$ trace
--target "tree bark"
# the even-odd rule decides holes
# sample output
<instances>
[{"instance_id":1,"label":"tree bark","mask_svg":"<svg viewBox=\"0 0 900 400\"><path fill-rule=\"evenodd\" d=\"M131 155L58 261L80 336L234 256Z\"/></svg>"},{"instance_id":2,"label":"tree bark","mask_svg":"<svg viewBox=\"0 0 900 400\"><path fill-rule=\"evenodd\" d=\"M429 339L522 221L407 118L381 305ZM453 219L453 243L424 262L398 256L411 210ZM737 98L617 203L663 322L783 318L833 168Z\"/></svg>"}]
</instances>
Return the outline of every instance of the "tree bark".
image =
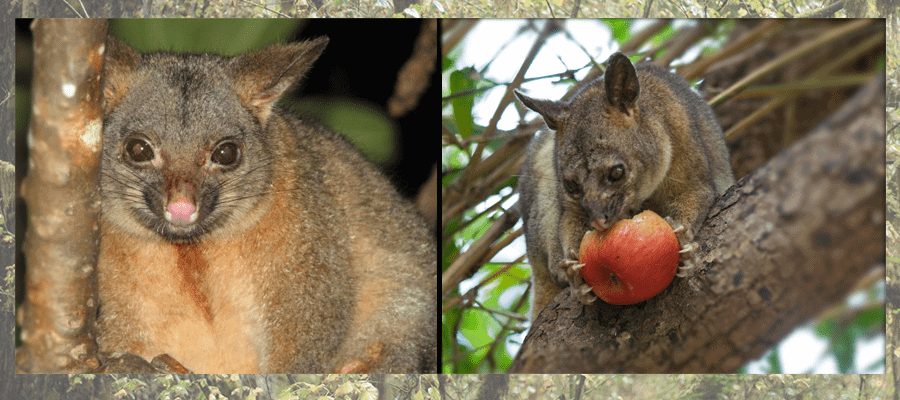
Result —
<instances>
[{"instance_id":1,"label":"tree bark","mask_svg":"<svg viewBox=\"0 0 900 400\"><path fill-rule=\"evenodd\" d=\"M97 366L96 345L90 332L97 305L95 290L99 230L96 224L99 208L98 178L101 141L100 76L107 25L105 20L63 19L47 19L34 21L34 73L32 123L29 129L30 171L20 190L30 210L24 251L30 265L26 274L27 296L24 306L23 348L17 355L17 368L24 372L61 372L80 371Z\"/></svg>"},{"instance_id":2,"label":"tree bark","mask_svg":"<svg viewBox=\"0 0 900 400\"><path fill-rule=\"evenodd\" d=\"M731 372L762 354L798 326L829 305L843 299L872 267L884 263L885 158L884 75L867 85L817 129L728 190L713 207L696 240L703 245L694 255L697 266L687 278L677 278L661 295L635 306L613 306L600 301L591 306L583 306L567 288L537 316L509 373L577 373L621 372L712 373Z\"/></svg>"}]
</instances>

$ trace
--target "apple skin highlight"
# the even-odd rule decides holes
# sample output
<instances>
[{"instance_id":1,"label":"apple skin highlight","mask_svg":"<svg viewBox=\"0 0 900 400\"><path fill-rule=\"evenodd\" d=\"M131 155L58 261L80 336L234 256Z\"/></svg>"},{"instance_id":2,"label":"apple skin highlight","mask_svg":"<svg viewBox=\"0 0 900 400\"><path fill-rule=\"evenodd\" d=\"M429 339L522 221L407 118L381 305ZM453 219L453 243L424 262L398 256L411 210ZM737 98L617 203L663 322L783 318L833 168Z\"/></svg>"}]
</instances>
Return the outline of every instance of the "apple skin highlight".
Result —
<instances>
[{"instance_id":1,"label":"apple skin highlight","mask_svg":"<svg viewBox=\"0 0 900 400\"><path fill-rule=\"evenodd\" d=\"M654 297L665 289L673 281L680 258L680 245L670 225L654 211L646 210L631 219L621 220L605 231L591 231L585 234L580 245L579 262L585 264L580 272L585 282L593 288L593 292L605 302L617 305L627 305L639 303Z\"/></svg>"}]
</instances>

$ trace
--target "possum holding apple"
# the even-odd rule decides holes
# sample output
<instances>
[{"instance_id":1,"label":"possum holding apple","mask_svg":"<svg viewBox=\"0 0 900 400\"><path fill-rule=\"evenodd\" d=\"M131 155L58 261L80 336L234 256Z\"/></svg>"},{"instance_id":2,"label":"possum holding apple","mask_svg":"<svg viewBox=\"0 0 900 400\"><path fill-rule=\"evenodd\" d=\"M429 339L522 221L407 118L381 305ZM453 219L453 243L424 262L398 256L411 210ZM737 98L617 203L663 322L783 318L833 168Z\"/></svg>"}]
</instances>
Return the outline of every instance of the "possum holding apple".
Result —
<instances>
[{"instance_id":1,"label":"possum holding apple","mask_svg":"<svg viewBox=\"0 0 900 400\"><path fill-rule=\"evenodd\" d=\"M653 211L647 210L630 219L621 220L605 231L588 231L582 240L579 252L579 264L572 267L573 271L580 272L585 282L599 298L608 303L618 305L636 304L654 297L667 287L674 279L680 258L681 249L674 231L666 221Z\"/></svg>"},{"instance_id":2,"label":"possum holding apple","mask_svg":"<svg viewBox=\"0 0 900 400\"><path fill-rule=\"evenodd\" d=\"M568 101L537 100L516 91L516 95L525 106L541 114L551 131L543 131L532 140L519 180L520 206L533 278L532 320L565 286L571 286L582 303L590 304L597 299L594 289L584 279L606 278L607 288L619 283L637 285L628 274L599 271L599 276L583 277L583 264L591 264L594 256L614 254L639 262L635 254L647 254L647 250L632 251L630 256L623 250L634 249L634 237L623 241L608 236L603 245L596 236L584 237L588 231L605 232L645 209L666 218L651 224L683 235L675 241L664 240L656 244L662 250L651 252L675 263L666 273L674 277L679 251L691 251L695 246L691 241L718 195L724 192L734 181L722 132L711 109L682 78L661 67L649 64L634 65L621 52L610 56L605 75L586 85ZM630 304L642 296L616 296L615 304ZM619 243L617 252L593 251L612 243Z\"/></svg>"}]
</instances>

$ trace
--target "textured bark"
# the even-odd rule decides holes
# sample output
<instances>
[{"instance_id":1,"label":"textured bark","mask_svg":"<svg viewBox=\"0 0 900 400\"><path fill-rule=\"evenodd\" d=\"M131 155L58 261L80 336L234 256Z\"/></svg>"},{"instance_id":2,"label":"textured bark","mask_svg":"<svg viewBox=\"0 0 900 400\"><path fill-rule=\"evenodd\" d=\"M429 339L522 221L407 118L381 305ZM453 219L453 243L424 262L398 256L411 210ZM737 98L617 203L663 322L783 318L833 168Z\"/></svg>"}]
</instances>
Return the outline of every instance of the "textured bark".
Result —
<instances>
[{"instance_id":1,"label":"textured bark","mask_svg":"<svg viewBox=\"0 0 900 400\"><path fill-rule=\"evenodd\" d=\"M731 372L760 355L801 324L831 304L844 298L872 267L884 263L885 156L884 81L883 75L862 89L821 126L723 194L712 210L697 239L703 246L695 253L698 267L686 278L678 278L661 295L635 306L615 306L603 303L583 307L567 288L537 318L509 372L526 373L605 372Z\"/></svg>"},{"instance_id":2,"label":"textured bark","mask_svg":"<svg viewBox=\"0 0 900 400\"><path fill-rule=\"evenodd\" d=\"M23 348L17 354L17 368L24 372L59 372L80 371L99 364L93 356L97 347L90 332L96 312L95 277L99 231L96 223L99 210L98 178L101 143L100 76L106 27L106 20L49 19L34 21L34 74L32 119L29 130L30 172L22 185L21 193L29 208L28 230L24 250L29 266L26 277L27 297L24 305Z\"/></svg>"}]
</instances>

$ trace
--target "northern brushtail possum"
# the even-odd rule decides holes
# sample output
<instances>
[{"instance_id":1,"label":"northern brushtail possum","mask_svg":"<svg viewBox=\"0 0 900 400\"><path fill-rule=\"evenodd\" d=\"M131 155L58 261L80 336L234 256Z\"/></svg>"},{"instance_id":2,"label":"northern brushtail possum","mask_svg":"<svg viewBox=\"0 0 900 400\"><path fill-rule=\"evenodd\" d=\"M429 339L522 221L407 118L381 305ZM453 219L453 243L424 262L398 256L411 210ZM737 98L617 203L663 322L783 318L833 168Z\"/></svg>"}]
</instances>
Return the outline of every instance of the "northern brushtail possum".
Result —
<instances>
[{"instance_id":1,"label":"northern brushtail possum","mask_svg":"<svg viewBox=\"0 0 900 400\"><path fill-rule=\"evenodd\" d=\"M533 284L532 319L566 286L572 286L583 303L588 304L597 299L573 268L583 234L592 229L604 230L619 220L631 217L639 211L649 209L664 217L675 227L684 227L682 241L690 241L716 198L734 182L723 134L711 109L685 80L661 67L649 64L634 66L626 56L616 52L610 58L604 75L585 86L568 101L536 100L517 91L516 95L527 107L541 114L552 132L544 131L532 140L519 180L520 204L526 238L527 254L532 267ZM692 244L682 243L688 251Z\"/></svg>"},{"instance_id":2,"label":"northern brushtail possum","mask_svg":"<svg viewBox=\"0 0 900 400\"><path fill-rule=\"evenodd\" d=\"M111 36L107 41L103 91L104 130L101 169L101 249L98 270L99 311L96 337L101 351L136 354L148 360L165 353L196 373L436 372L436 246L425 225L412 206L398 195L383 175L340 136L315 123L283 111L274 103L305 74L329 41L324 37L292 44L279 44L233 57L171 53L140 54Z\"/></svg>"}]
</instances>

